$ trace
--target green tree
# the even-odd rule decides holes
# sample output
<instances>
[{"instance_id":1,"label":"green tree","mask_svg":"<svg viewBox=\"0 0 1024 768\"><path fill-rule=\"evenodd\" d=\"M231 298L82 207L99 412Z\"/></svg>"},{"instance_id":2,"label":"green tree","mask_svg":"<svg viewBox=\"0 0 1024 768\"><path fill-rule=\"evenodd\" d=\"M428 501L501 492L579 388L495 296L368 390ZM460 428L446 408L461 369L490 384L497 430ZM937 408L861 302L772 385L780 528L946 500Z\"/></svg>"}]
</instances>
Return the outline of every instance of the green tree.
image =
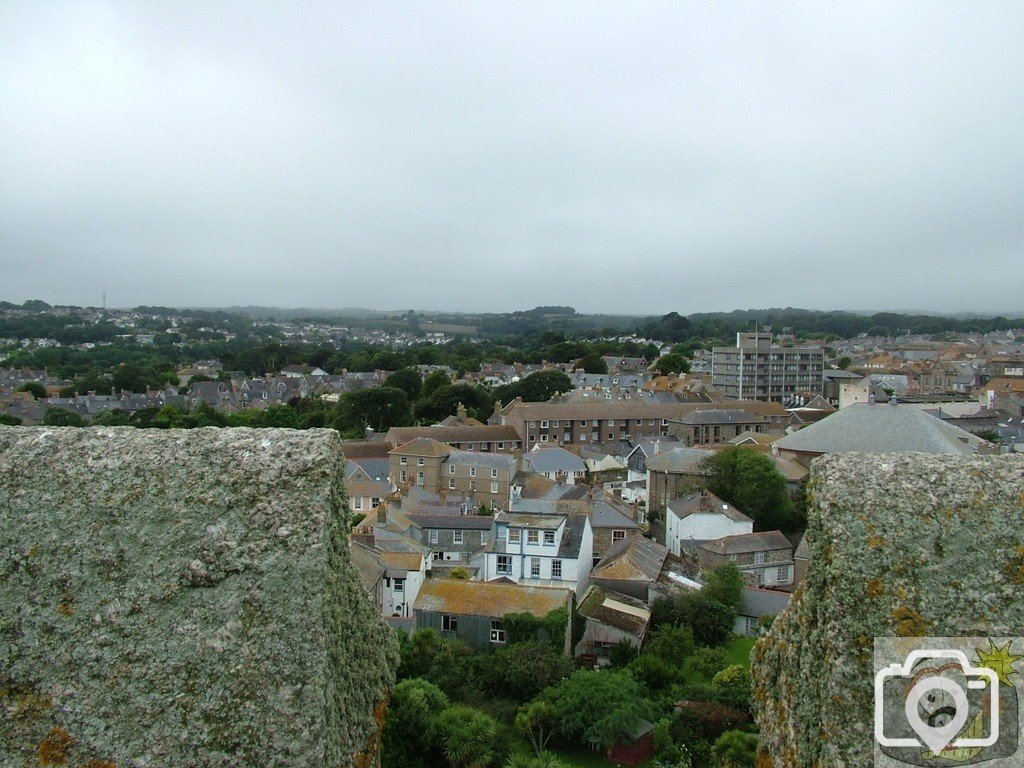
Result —
<instances>
[{"instance_id":1,"label":"green tree","mask_svg":"<svg viewBox=\"0 0 1024 768\"><path fill-rule=\"evenodd\" d=\"M602 356L596 352L591 352L576 360L574 364L574 369L582 369L585 373L592 374L608 374L608 366Z\"/></svg>"},{"instance_id":2,"label":"green tree","mask_svg":"<svg viewBox=\"0 0 1024 768\"><path fill-rule=\"evenodd\" d=\"M665 660L674 665L681 666L685 661L695 651L695 644L692 630L686 625L663 624L652 631L643 651L644 655L651 655Z\"/></svg>"},{"instance_id":3,"label":"green tree","mask_svg":"<svg viewBox=\"0 0 1024 768\"><path fill-rule=\"evenodd\" d=\"M573 670L573 663L561 652L554 650L550 644L533 641L510 644L491 653L481 671L481 682L488 691L517 702L527 701L537 696L544 690L570 675Z\"/></svg>"},{"instance_id":4,"label":"green tree","mask_svg":"<svg viewBox=\"0 0 1024 768\"><path fill-rule=\"evenodd\" d=\"M528 738L537 756L541 756L554 732L557 722L552 706L544 701L533 701L521 708L517 714L514 723L517 730Z\"/></svg>"},{"instance_id":5,"label":"green tree","mask_svg":"<svg viewBox=\"0 0 1024 768\"><path fill-rule=\"evenodd\" d=\"M432 372L423 380L419 395L421 399L429 397L440 388L451 386L452 382L447 372L440 370Z\"/></svg>"},{"instance_id":6,"label":"green tree","mask_svg":"<svg viewBox=\"0 0 1024 768\"><path fill-rule=\"evenodd\" d=\"M335 410L331 425L346 435L360 435L364 427L368 426L378 431L385 431L395 426L405 426L412 422L408 399L404 391L395 387L383 386L349 392L342 396Z\"/></svg>"},{"instance_id":7,"label":"green tree","mask_svg":"<svg viewBox=\"0 0 1024 768\"><path fill-rule=\"evenodd\" d=\"M422 377L417 369L409 367L397 370L389 376L386 381L387 386L398 388L405 392L409 402L414 402L420 395L423 383Z\"/></svg>"},{"instance_id":8,"label":"green tree","mask_svg":"<svg viewBox=\"0 0 1024 768\"><path fill-rule=\"evenodd\" d=\"M677 621L687 626L692 630L695 641L700 645L716 645L730 638L737 613L736 609L726 605L713 598L703 594L703 590L684 592L675 599L675 610Z\"/></svg>"},{"instance_id":9,"label":"green tree","mask_svg":"<svg viewBox=\"0 0 1024 768\"><path fill-rule=\"evenodd\" d=\"M730 730L721 734L716 741L712 749L712 755L716 768L752 768L756 765L758 737L754 734L736 730Z\"/></svg>"},{"instance_id":10,"label":"green tree","mask_svg":"<svg viewBox=\"0 0 1024 768\"><path fill-rule=\"evenodd\" d=\"M393 689L382 737L382 768L427 768L436 764L437 752L434 742L435 724L438 716L449 704L448 697L434 684L419 678L401 680Z\"/></svg>"},{"instance_id":11,"label":"green tree","mask_svg":"<svg viewBox=\"0 0 1024 768\"><path fill-rule=\"evenodd\" d=\"M716 675L730 666L731 658L728 652L724 648L712 647L696 649L691 660L691 668L699 674L709 680L713 680Z\"/></svg>"},{"instance_id":12,"label":"green tree","mask_svg":"<svg viewBox=\"0 0 1024 768\"><path fill-rule=\"evenodd\" d=\"M128 415L119 410L114 410L110 411L104 411L97 414L93 417L91 422L93 426L130 426L131 422Z\"/></svg>"},{"instance_id":13,"label":"green tree","mask_svg":"<svg viewBox=\"0 0 1024 768\"><path fill-rule=\"evenodd\" d=\"M23 392L29 392L35 400L44 399L47 395L45 388L39 381L31 381L25 383L18 387L16 391Z\"/></svg>"},{"instance_id":14,"label":"green tree","mask_svg":"<svg viewBox=\"0 0 1024 768\"><path fill-rule=\"evenodd\" d=\"M546 690L540 699L550 705L555 716L558 734L563 738L582 744L595 742L607 748L630 734L641 720L649 714L649 706L642 696L642 690L638 681L626 672L582 669L575 672L571 677Z\"/></svg>"},{"instance_id":15,"label":"green tree","mask_svg":"<svg viewBox=\"0 0 1024 768\"><path fill-rule=\"evenodd\" d=\"M740 446L731 446L715 453L703 462L707 477L708 489L752 518L759 530L792 530L796 522L792 501L785 480L768 457L751 449Z\"/></svg>"},{"instance_id":16,"label":"green tree","mask_svg":"<svg viewBox=\"0 0 1024 768\"><path fill-rule=\"evenodd\" d=\"M659 358L654 364L654 368L663 375L685 373L689 373L691 369L691 361L681 354L673 352Z\"/></svg>"},{"instance_id":17,"label":"green tree","mask_svg":"<svg viewBox=\"0 0 1024 768\"><path fill-rule=\"evenodd\" d=\"M22 422L19 417L12 416L8 414L0 414L0 425L11 426L20 426Z\"/></svg>"},{"instance_id":18,"label":"green tree","mask_svg":"<svg viewBox=\"0 0 1024 768\"><path fill-rule=\"evenodd\" d=\"M84 427L86 424L85 419L76 413L59 408L49 408L46 412L43 419L43 425L50 426Z\"/></svg>"},{"instance_id":19,"label":"green tree","mask_svg":"<svg viewBox=\"0 0 1024 768\"><path fill-rule=\"evenodd\" d=\"M743 601L744 579L738 567L733 562L725 562L708 569L704 574L705 581L701 593L705 596L715 600L738 611Z\"/></svg>"},{"instance_id":20,"label":"green tree","mask_svg":"<svg viewBox=\"0 0 1024 768\"><path fill-rule=\"evenodd\" d=\"M439 744L451 768L485 768L496 759L495 747L499 736L499 724L489 715L467 706L455 705L449 707L441 713L436 722L436 731Z\"/></svg>"},{"instance_id":21,"label":"green tree","mask_svg":"<svg viewBox=\"0 0 1024 768\"><path fill-rule=\"evenodd\" d=\"M852 362L851 358L847 356L842 356L839 360L837 364L837 369L844 370L848 369Z\"/></svg>"}]
</instances>

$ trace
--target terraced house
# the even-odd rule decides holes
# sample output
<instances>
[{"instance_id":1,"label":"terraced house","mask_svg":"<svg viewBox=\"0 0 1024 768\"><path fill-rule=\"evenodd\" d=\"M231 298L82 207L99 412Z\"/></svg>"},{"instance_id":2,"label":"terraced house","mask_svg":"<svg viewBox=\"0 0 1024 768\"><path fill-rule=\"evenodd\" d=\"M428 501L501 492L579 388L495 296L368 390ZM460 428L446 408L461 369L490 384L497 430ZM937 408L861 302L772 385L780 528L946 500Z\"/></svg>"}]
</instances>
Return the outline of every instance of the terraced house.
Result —
<instances>
[{"instance_id":1,"label":"terraced house","mask_svg":"<svg viewBox=\"0 0 1024 768\"><path fill-rule=\"evenodd\" d=\"M482 580L505 579L524 585L566 587L580 595L587 588L593 561L593 531L586 515L498 513L494 518L490 543L485 553Z\"/></svg>"},{"instance_id":2,"label":"terraced house","mask_svg":"<svg viewBox=\"0 0 1024 768\"><path fill-rule=\"evenodd\" d=\"M397 486L419 486L429 493L441 496L449 494L472 497L476 505L494 509L506 507L511 497L511 483L521 466L521 455L457 450L432 438L420 437L389 451L391 481Z\"/></svg>"}]
</instances>

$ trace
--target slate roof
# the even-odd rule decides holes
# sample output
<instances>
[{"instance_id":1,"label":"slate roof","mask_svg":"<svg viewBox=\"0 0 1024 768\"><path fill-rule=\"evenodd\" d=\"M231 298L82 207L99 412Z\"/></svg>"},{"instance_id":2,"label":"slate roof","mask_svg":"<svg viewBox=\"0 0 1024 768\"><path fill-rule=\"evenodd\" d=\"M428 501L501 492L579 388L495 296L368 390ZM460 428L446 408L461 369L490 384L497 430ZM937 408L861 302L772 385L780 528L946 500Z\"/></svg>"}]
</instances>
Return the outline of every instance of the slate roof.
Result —
<instances>
[{"instance_id":1,"label":"slate roof","mask_svg":"<svg viewBox=\"0 0 1024 768\"><path fill-rule=\"evenodd\" d=\"M698 491L679 498L674 499L668 503L668 509L681 519L693 514L723 515L735 522L754 522L751 518L733 506L727 503L709 491Z\"/></svg>"},{"instance_id":2,"label":"slate roof","mask_svg":"<svg viewBox=\"0 0 1024 768\"><path fill-rule=\"evenodd\" d=\"M513 612L526 612L541 618L551 611L568 605L570 590L558 588L525 586L506 582L487 582L435 578L425 580L413 605L414 610L473 616L500 617Z\"/></svg>"},{"instance_id":3,"label":"slate roof","mask_svg":"<svg viewBox=\"0 0 1024 768\"><path fill-rule=\"evenodd\" d=\"M404 455L412 455L428 457L441 457L446 456L454 450L449 446L436 440L426 437L418 437L389 451L389 453Z\"/></svg>"},{"instance_id":4,"label":"slate roof","mask_svg":"<svg viewBox=\"0 0 1024 768\"><path fill-rule=\"evenodd\" d=\"M692 412L678 419L672 421L685 425L711 425L759 423L767 421L766 417L754 415L742 409L701 409Z\"/></svg>"},{"instance_id":5,"label":"slate roof","mask_svg":"<svg viewBox=\"0 0 1024 768\"><path fill-rule=\"evenodd\" d=\"M768 615L776 615L786 608L789 603L790 597L789 593L759 588L747 587L743 591L743 596L739 615L757 618Z\"/></svg>"},{"instance_id":6,"label":"slate roof","mask_svg":"<svg viewBox=\"0 0 1024 768\"><path fill-rule=\"evenodd\" d=\"M984 441L966 431L915 408L884 403L870 404L860 403L840 410L819 421L782 438L774 444L778 449L817 454L855 452L919 452L941 454L973 454Z\"/></svg>"},{"instance_id":7,"label":"slate roof","mask_svg":"<svg viewBox=\"0 0 1024 768\"><path fill-rule=\"evenodd\" d=\"M781 532L777 531L759 532L728 536L715 540L700 543L700 548L723 555L786 549L792 549L791 543Z\"/></svg>"},{"instance_id":8,"label":"slate roof","mask_svg":"<svg viewBox=\"0 0 1024 768\"><path fill-rule=\"evenodd\" d=\"M419 528L424 529L430 528L460 530L490 530L492 523L492 518L487 516L473 515L431 514L412 513L407 515L408 519Z\"/></svg>"},{"instance_id":9,"label":"slate roof","mask_svg":"<svg viewBox=\"0 0 1024 768\"><path fill-rule=\"evenodd\" d=\"M530 463L534 470L539 473L563 471L571 472L580 471L585 471L586 465L580 457L560 447L551 447L547 448L536 448L523 455L524 460Z\"/></svg>"},{"instance_id":10,"label":"slate roof","mask_svg":"<svg viewBox=\"0 0 1024 768\"><path fill-rule=\"evenodd\" d=\"M455 450L448 448L449 452L443 463L466 466L474 466L504 470L510 470L515 468L517 462L516 457L511 454Z\"/></svg>"},{"instance_id":11,"label":"slate roof","mask_svg":"<svg viewBox=\"0 0 1024 768\"><path fill-rule=\"evenodd\" d=\"M656 581L663 567L669 551L665 546L643 536L637 535L615 543L609 551L593 570L591 574L592 578L629 581Z\"/></svg>"},{"instance_id":12,"label":"slate roof","mask_svg":"<svg viewBox=\"0 0 1024 768\"><path fill-rule=\"evenodd\" d=\"M648 470L688 474L702 474L701 463L704 459L714 455L713 451L678 446L663 451L650 457L646 461L646 466Z\"/></svg>"},{"instance_id":13,"label":"slate roof","mask_svg":"<svg viewBox=\"0 0 1024 768\"><path fill-rule=\"evenodd\" d=\"M457 426L394 427L386 433L385 440L395 446L403 445L419 437L429 438L445 443L510 442L518 442L522 439L512 425L485 425L479 426L459 425Z\"/></svg>"},{"instance_id":14,"label":"slate roof","mask_svg":"<svg viewBox=\"0 0 1024 768\"><path fill-rule=\"evenodd\" d=\"M591 584L578 608L580 614L586 617L628 633L642 639L650 622L650 610L643 602L634 598L605 590L596 584Z\"/></svg>"}]
</instances>

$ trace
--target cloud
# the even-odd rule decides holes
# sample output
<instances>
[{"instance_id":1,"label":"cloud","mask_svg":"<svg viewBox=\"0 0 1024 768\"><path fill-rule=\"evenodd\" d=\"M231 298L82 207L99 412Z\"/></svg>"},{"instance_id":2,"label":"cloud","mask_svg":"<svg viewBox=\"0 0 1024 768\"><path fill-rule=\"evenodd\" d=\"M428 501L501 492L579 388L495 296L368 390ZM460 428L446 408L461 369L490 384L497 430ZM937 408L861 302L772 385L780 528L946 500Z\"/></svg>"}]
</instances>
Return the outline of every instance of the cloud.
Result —
<instances>
[{"instance_id":1,"label":"cloud","mask_svg":"<svg viewBox=\"0 0 1024 768\"><path fill-rule=\"evenodd\" d=\"M97 304L104 289L114 304L350 306L504 310L551 303L622 313L690 312L758 306L1022 310L1015 274L1024 244L1024 86L1024 7L1016 3L933 4L689 3L174 4L130 3L4 4L0 13L0 292L3 298Z\"/></svg>"}]
</instances>

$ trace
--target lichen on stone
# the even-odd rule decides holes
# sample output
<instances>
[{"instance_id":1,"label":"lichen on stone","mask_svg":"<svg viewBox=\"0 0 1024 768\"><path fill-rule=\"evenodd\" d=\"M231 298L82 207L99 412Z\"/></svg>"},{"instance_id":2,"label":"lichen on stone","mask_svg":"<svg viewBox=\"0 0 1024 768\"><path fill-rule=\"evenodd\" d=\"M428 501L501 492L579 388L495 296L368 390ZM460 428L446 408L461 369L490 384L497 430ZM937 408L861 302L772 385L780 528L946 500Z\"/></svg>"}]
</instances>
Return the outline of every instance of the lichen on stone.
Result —
<instances>
[{"instance_id":1,"label":"lichen on stone","mask_svg":"<svg viewBox=\"0 0 1024 768\"><path fill-rule=\"evenodd\" d=\"M921 454L889 455L847 454L819 458L812 466L813 503L809 507L809 570L803 584L763 638L758 641L752 655L753 701L762 744L761 764L800 768L871 765L873 758L873 640L882 636L1014 636L1024 612L1024 553L1018 533L1024 529L1024 458L1017 456L952 457Z\"/></svg>"}]
</instances>

